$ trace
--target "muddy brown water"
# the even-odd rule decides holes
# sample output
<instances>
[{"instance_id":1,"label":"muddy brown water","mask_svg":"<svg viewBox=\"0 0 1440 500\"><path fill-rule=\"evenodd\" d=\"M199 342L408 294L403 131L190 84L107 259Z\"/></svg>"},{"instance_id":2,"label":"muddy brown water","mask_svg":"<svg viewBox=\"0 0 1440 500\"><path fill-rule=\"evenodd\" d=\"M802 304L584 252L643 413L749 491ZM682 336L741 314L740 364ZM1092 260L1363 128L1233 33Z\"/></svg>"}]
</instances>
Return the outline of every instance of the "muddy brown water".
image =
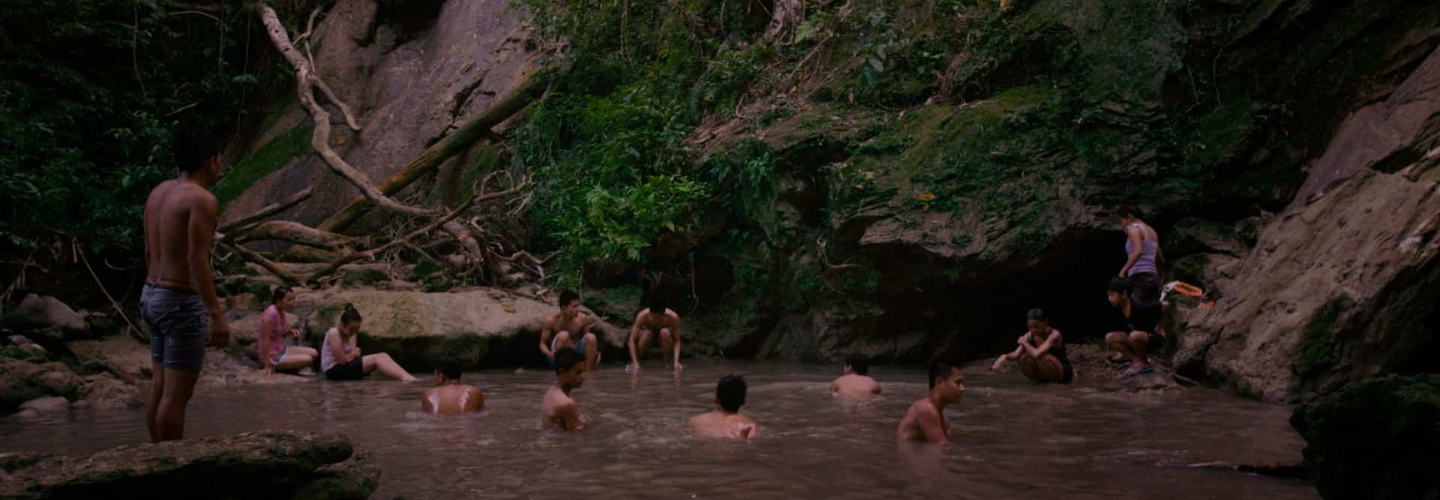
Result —
<instances>
[{"instance_id":1,"label":"muddy brown water","mask_svg":"<svg viewBox=\"0 0 1440 500\"><path fill-rule=\"evenodd\" d=\"M965 401L946 411L954 426L951 445L931 446L892 442L896 424L909 404L927 392L923 370L874 366L871 373L884 385L885 395L863 403L836 401L827 391L839 368L819 365L695 361L678 377L656 365L633 378L614 366L601 368L574 394L590 427L573 435L539 428L539 400L554 377L544 370L475 372L464 378L486 391L486 412L471 416L437 417L419 412L423 385L377 380L303 383L278 386L201 386L189 409L188 437L204 437L259 430L335 431L349 436L357 450L372 454L384 473L374 498L622 498L867 499L888 498L1225 499L1317 499L1315 489L1305 482L1188 466L1217 461L1240 463L1297 461L1304 442L1286 423L1291 408L1240 399L1216 390L1196 389L1167 394L1123 394L1107 391L1105 381L1081 378L1071 386L1044 386L1026 383L1014 372L995 374L968 369ZM146 440L142 409L109 412L82 410L30 419L0 416L0 452L81 454ZM688 417L712 409L715 380L728 373L745 374L750 388L745 412L761 423L763 436L750 442L713 441L692 436L686 424Z\"/></svg>"}]
</instances>

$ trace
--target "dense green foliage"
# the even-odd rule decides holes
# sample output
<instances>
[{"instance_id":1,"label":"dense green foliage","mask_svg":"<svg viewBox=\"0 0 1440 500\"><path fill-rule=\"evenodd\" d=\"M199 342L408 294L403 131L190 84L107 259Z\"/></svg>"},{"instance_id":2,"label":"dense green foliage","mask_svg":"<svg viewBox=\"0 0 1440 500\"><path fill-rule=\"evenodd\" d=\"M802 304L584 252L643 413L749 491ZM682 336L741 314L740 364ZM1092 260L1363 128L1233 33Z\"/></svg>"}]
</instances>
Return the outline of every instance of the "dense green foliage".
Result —
<instances>
[{"instance_id":1,"label":"dense green foliage","mask_svg":"<svg viewBox=\"0 0 1440 500\"><path fill-rule=\"evenodd\" d=\"M743 49L726 42L728 35L747 40L764 28L764 17L756 18L748 3L722 0L692 0L683 2L586 0L560 3L531 1L535 23L543 35L569 40L573 70L556 85L548 99L534 108L530 119L518 134L517 149L522 161L534 172L541 192L534 214L546 240L542 246L566 249L561 255L562 278L574 282L584 261L605 259L642 261L644 252L663 231L683 231L696 227L710 198L754 180L702 174L695 155L685 147L685 141L707 112L732 107L760 68L765 48ZM711 36L698 36L676 8L687 9L694 18L708 20Z\"/></svg>"},{"instance_id":2,"label":"dense green foliage","mask_svg":"<svg viewBox=\"0 0 1440 500\"><path fill-rule=\"evenodd\" d=\"M83 238L93 248L140 249L140 216L147 190L175 172L171 144L183 137L230 137L246 96L259 81L243 67L247 48L245 13L238 4L213 13L174 8L150 1L110 0L60 0L36 2L7 2L0 15L0 157L0 234L23 247L48 229Z\"/></svg>"}]
</instances>

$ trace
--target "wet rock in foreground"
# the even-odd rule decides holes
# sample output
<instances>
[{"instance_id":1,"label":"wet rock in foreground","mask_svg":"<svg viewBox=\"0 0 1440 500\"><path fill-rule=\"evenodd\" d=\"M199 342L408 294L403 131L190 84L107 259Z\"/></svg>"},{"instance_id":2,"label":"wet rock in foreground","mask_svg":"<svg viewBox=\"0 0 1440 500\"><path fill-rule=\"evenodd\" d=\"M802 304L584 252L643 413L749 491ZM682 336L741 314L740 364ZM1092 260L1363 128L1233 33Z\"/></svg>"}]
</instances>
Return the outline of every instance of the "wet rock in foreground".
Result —
<instances>
[{"instance_id":1,"label":"wet rock in foreground","mask_svg":"<svg viewBox=\"0 0 1440 500\"><path fill-rule=\"evenodd\" d=\"M355 455L348 439L341 435L297 432L249 433L226 437L124 446L81 457L28 457L24 460L7 460L9 474L0 480L0 498L38 499L100 497L113 498L252 498L365 499L378 487L380 472L364 455Z\"/></svg>"},{"instance_id":2,"label":"wet rock in foreground","mask_svg":"<svg viewBox=\"0 0 1440 500\"><path fill-rule=\"evenodd\" d=\"M1436 474L1434 457L1440 450L1440 374L1378 377L1350 385L1296 408L1290 423L1305 439L1304 459L1318 491L1325 499L1363 499L1440 498L1440 475Z\"/></svg>"}]
</instances>

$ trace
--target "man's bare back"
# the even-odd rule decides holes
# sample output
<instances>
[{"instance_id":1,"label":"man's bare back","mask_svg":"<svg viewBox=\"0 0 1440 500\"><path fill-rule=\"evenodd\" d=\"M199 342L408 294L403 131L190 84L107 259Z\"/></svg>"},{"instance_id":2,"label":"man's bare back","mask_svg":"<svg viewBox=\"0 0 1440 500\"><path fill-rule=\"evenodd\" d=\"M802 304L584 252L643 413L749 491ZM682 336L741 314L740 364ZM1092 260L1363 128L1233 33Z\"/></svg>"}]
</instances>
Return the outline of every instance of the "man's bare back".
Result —
<instances>
[{"instance_id":1,"label":"man's bare back","mask_svg":"<svg viewBox=\"0 0 1440 500\"><path fill-rule=\"evenodd\" d=\"M152 190L147 200L144 212L144 230L146 242L147 281L199 294L209 313L213 334L210 340L213 345L228 345L229 330L214 290L213 277L209 264L210 245L216 223L218 204L216 197L204 187L196 183L180 179L173 179L164 182Z\"/></svg>"},{"instance_id":2,"label":"man's bare back","mask_svg":"<svg viewBox=\"0 0 1440 500\"><path fill-rule=\"evenodd\" d=\"M882 390L880 384L870 377L864 375L852 374L848 374L840 377L833 381L831 387L832 395L842 397L861 398L870 396L880 394Z\"/></svg>"},{"instance_id":3,"label":"man's bare back","mask_svg":"<svg viewBox=\"0 0 1440 500\"><path fill-rule=\"evenodd\" d=\"M698 435L705 437L719 438L746 439L757 437L759 433L758 424L748 417L737 413L729 414L718 410L693 417L689 423Z\"/></svg>"},{"instance_id":4,"label":"man's bare back","mask_svg":"<svg viewBox=\"0 0 1440 500\"><path fill-rule=\"evenodd\" d=\"M484 396L481 390L473 386L460 384L450 384L429 389L425 392L422 407L428 413L447 415L460 414L479 411L483 409L484 403Z\"/></svg>"},{"instance_id":5,"label":"man's bare back","mask_svg":"<svg viewBox=\"0 0 1440 500\"><path fill-rule=\"evenodd\" d=\"M547 428L553 428L565 430L579 430L585 428L585 423L573 398L568 395L560 386L552 386L547 391L542 402L542 424Z\"/></svg>"},{"instance_id":6,"label":"man's bare back","mask_svg":"<svg viewBox=\"0 0 1440 500\"><path fill-rule=\"evenodd\" d=\"M896 439L902 441L914 441L947 442L950 430L950 423L943 413L937 410L928 398L914 402L908 409L897 430Z\"/></svg>"}]
</instances>

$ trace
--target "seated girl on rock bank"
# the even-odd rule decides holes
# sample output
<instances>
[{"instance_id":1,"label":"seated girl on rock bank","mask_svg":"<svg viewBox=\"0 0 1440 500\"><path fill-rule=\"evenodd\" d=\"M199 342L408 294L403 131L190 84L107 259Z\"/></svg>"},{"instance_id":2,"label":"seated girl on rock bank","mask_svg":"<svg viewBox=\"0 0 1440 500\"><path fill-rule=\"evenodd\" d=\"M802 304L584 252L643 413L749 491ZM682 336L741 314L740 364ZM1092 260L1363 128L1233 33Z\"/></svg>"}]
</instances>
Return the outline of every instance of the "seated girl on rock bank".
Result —
<instances>
[{"instance_id":1,"label":"seated girl on rock bank","mask_svg":"<svg viewBox=\"0 0 1440 500\"><path fill-rule=\"evenodd\" d=\"M407 382L418 380L401 367L386 353L363 355L357 344L357 339L362 323L360 313L348 302L337 326L330 329L325 335L321 353L321 365L326 378L332 380L357 380L378 369L383 374L391 378Z\"/></svg>"},{"instance_id":2,"label":"seated girl on rock bank","mask_svg":"<svg viewBox=\"0 0 1440 500\"><path fill-rule=\"evenodd\" d=\"M311 367L315 359L319 354L315 349L301 346L288 344L287 338L299 339L299 331L288 327L286 315L295 307L296 295L290 287L280 286L273 291L270 305L263 311L257 339L257 354L266 375L276 372L297 372Z\"/></svg>"}]
</instances>

